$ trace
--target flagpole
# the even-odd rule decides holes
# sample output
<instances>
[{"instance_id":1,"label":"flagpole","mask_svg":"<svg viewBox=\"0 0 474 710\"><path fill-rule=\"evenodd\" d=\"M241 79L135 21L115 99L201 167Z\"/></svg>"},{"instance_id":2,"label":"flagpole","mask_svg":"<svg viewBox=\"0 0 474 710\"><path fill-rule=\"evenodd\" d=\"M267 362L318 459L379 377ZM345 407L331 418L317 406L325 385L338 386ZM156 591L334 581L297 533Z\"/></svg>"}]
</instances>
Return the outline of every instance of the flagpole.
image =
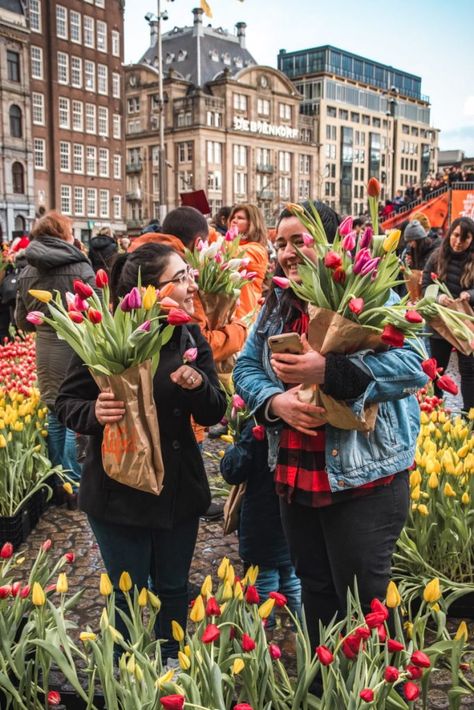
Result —
<instances>
[{"instance_id":1,"label":"flagpole","mask_svg":"<svg viewBox=\"0 0 474 710\"><path fill-rule=\"evenodd\" d=\"M167 213L166 182L165 177L165 144L164 135L165 131L164 120L165 120L164 109L163 74L162 37L161 24L162 20L161 9L161 1L157 0L157 66L159 74L159 115L160 119L159 124L159 176L160 198L160 227Z\"/></svg>"}]
</instances>

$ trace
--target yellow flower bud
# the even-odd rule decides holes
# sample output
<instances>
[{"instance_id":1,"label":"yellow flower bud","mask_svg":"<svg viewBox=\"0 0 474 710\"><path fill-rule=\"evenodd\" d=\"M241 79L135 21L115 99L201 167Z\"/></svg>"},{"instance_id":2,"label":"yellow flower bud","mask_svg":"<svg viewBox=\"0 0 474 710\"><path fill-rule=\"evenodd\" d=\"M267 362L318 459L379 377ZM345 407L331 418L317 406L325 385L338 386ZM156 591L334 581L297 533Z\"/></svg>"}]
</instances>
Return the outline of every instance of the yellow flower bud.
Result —
<instances>
[{"instance_id":1,"label":"yellow flower bud","mask_svg":"<svg viewBox=\"0 0 474 710\"><path fill-rule=\"evenodd\" d=\"M224 600L228 600L232 598L233 596L233 590L231 585L227 582L225 582L223 587L222 594L222 599Z\"/></svg>"},{"instance_id":2,"label":"yellow flower bud","mask_svg":"<svg viewBox=\"0 0 474 710\"><path fill-rule=\"evenodd\" d=\"M396 584L392 581L390 581L387 588L386 595L386 606L390 608L395 608L399 606L401 602L401 597Z\"/></svg>"},{"instance_id":3,"label":"yellow flower bud","mask_svg":"<svg viewBox=\"0 0 474 710\"><path fill-rule=\"evenodd\" d=\"M189 657L191 657L191 649L189 645L187 644L186 644L183 649L183 652Z\"/></svg>"},{"instance_id":4,"label":"yellow flower bud","mask_svg":"<svg viewBox=\"0 0 474 710\"><path fill-rule=\"evenodd\" d=\"M423 426L429 422L429 418L427 414L424 411L420 413L420 421Z\"/></svg>"},{"instance_id":5,"label":"yellow flower bud","mask_svg":"<svg viewBox=\"0 0 474 710\"><path fill-rule=\"evenodd\" d=\"M102 632L103 632L108 628L109 624L109 620L108 616L107 609L104 607L101 614L99 625Z\"/></svg>"},{"instance_id":6,"label":"yellow flower bud","mask_svg":"<svg viewBox=\"0 0 474 710\"><path fill-rule=\"evenodd\" d=\"M101 595L105 596L109 596L113 591L113 587L109 577L105 572L100 575L100 581L99 590Z\"/></svg>"},{"instance_id":7,"label":"yellow flower bud","mask_svg":"<svg viewBox=\"0 0 474 710\"><path fill-rule=\"evenodd\" d=\"M212 580L211 575L207 575L201 587L201 595L206 598L212 595Z\"/></svg>"},{"instance_id":8,"label":"yellow flower bud","mask_svg":"<svg viewBox=\"0 0 474 710\"><path fill-rule=\"evenodd\" d=\"M236 658L232 664L231 673L235 675L239 674L244 668L245 664L244 660L240 658Z\"/></svg>"},{"instance_id":9,"label":"yellow flower bud","mask_svg":"<svg viewBox=\"0 0 474 710\"><path fill-rule=\"evenodd\" d=\"M140 592L139 596L138 597L138 604L140 607L144 607L147 605L148 597L147 589L144 586Z\"/></svg>"},{"instance_id":10,"label":"yellow flower bud","mask_svg":"<svg viewBox=\"0 0 474 710\"><path fill-rule=\"evenodd\" d=\"M465 621L461 621L456 632L455 636L455 640L461 640L465 643L467 643L469 635L467 626Z\"/></svg>"},{"instance_id":11,"label":"yellow flower bud","mask_svg":"<svg viewBox=\"0 0 474 710\"><path fill-rule=\"evenodd\" d=\"M456 494L452 487L449 483L446 483L444 487L443 491L446 497L456 497Z\"/></svg>"},{"instance_id":12,"label":"yellow flower bud","mask_svg":"<svg viewBox=\"0 0 474 710\"><path fill-rule=\"evenodd\" d=\"M252 586L254 586L258 577L259 569L258 565L253 565L248 568L248 569L244 579L246 579L248 584Z\"/></svg>"},{"instance_id":13,"label":"yellow flower bud","mask_svg":"<svg viewBox=\"0 0 474 710\"><path fill-rule=\"evenodd\" d=\"M46 602L46 597L43 589L39 582L34 582L32 592L32 603L36 606L43 606Z\"/></svg>"},{"instance_id":14,"label":"yellow flower bud","mask_svg":"<svg viewBox=\"0 0 474 710\"><path fill-rule=\"evenodd\" d=\"M79 636L79 639L83 642L94 641L97 637L95 633L91 632L81 632Z\"/></svg>"},{"instance_id":15,"label":"yellow flower bud","mask_svg":"<svg viewBox=\"0 0 474 710\"><path fill-rule=\"evenodd\" d=\"M116 643L120 641L123 641L123 636L119 631L109 624L107 628L115 644Z\"/></svg>"},{"instance_id":16,"label":"yellow flower bud","mask_svg":"<svg viewBox=\"0 0 474 710\"><path fill-rule=\"evenodd\" d=\"M461 501L463 505L468 505L470 502L470 496L468 492L466 492L468 491L464 492L461 498Z\"/></svg>"},{"instance_id":17,"label":"yellow flower bud","mask_svg":"<svg viewBox=\"0 0 474 710\"><path fill-rule=\"evenodd\" d=\"M140 682L143 680L143 672L138 664L136 664L135 668L135 672L134 674L137 681Z\"/></svg>"},{"instance_id":18,"label":"yellow flower bud","mask_svg":"<svg viewBox=\"0 0 474 710\"><path fill-rule=\"evenodd\" d=\"M151 606L159 612L161 608L161 602L159 598L153 593L149 590L147 590L148 599L150 603Z\"/></svg>"},{"instance_id":19,"label":"yellow flower bud","mask_svg":"<svg viewBox=\"0 0 474 710\"><path fill-rule=\"evenodd\" d=\"M243 599L243 589L241 584L239 580L235 583L234 590L234 598L241 600Z\"/></svg>"},{"instance_id":20,"label":"yellow flower bud","mask_svg":"<svg viewBox=\"0 0 474 710\"><path fill-rule=\"evenodd\" d=\"M150 310L156 302L157 298L156 288L152 285L148 285L143 296L142 305L145 310Z\"/></svg>"},{"instance_id":21,"label":"yellow flower bud","mask_svg":"<svg viewBox=\"0 0 474 710\"><path fill-rule=\"evenodd\" d=\"M44 303L49 303L53 297L52 293L46 290L30 289L29 292L30 295L37 300Z\"/></svg>"},{"instance_id":22,"label":"yellow flower bud","mask_svg":"<svg viewBox=\"0 0 474 710\"><path fill-rule=\"evenodd\" d=\"M440 599L441 595L440 586L440 582L438 578L435 578L428 582L423 592L423 597L425 602L430 603L435 603Z\"/></svg>"},{"instance_id":23,"label":"yellow flower bud","mask_svg":"<svg viewBox=\"0 0 474 710\"><path fill-rule=\"evenodd\" d=\"M182 670L187 670L191 667L191 662L189 658L184 652L180 651L179 650L178 655L179 664Z\"/></svg>"},{"instance_id":24,"label":"yellow flower bud","mask_svg":"<svg viewBox=\"0 0 474 710\"><path fill-rule=\"evenodd\" d=\"M159 677L155 682L155 687L161 689L165 684L171 682L175 673L175 669L170 669L170 670L166 672L163 676Z\"/></svg>"},{"instance_id":25,"label":"yellow flower bud","mask_svg":"<svg viewBox=\"0 0 474 710\"><path fill-rule=\"evenodd\" d=\"M64 490L67 494L72 495L73 493L73 489L71 483L67 482L63 484L63 488Z\"/></svg>"},{"instance_id":26,"label":"yellow flower bud","mask_svg":"<svg viewBox=\"0 0 474 710\"><path fill-rule=\"evenodd\" d=\"M171 624L172 630L172 635L175 641L180 642L184 641L184 631L180 624L176 621L172 620Z\"/></svg>"},{"instance_id":27,"label":"yellow flower bud","mask_svg":"<svg viewBox=\"0 0 474 710\"><path fill-rule=\"evenodd\" d=\"M439 482L438 477L436 473L432 473L429 477L428 481L428 485L430 489L434 489L438 488Z\"/></svg>"},{"instance_id":28,"label":"yellow flower bud","mask_svg":"<svg viewBox=\"0 0 474 710\"><path fill-rule=\"evenodd\" d=\"M229 564L227 568L225 577L224 581L232 586L233 586L235 579L235 572L232 564Z\"/></svg>"},{"instance_id":29,"label":"yellow flower bud","mask_svg":"<svg viewBox=\"0 0 474 710\"><path fill-rule=\"evenodd\" d=\"M227 443L232 444L234 443L234 439L233 436L225 434L224 434L219 437L222 441L223 441Z\"/></svg>"},{"instance_id":30,"label":"yellow flower bud","mask_svg":"<svg viewBox=\"0 0 474 710\"><path fill-rule=\"evenodd\" d=\"M273 609L275 602L276 601L272 598L268 598L258 609L258 613L261 619L266 619L271 613Z\"/></svg>"},{"instance_id":31,"label":"yellow flower bud","mask_svg":"<svg viewBox=\"0 0 474 710\"><path fill-rule=\"evenodd\" d=\"M217 573L219 578L222 580L225 578L228 565L229 565L229 559L226 557L224 557L219 565Z\"/></svg>"},{"instance_id":32,"label":"yellow flower bud","mask_svg":"<svg viewBox=\"0 0 474 710\"><path fill-rule=\"evenodd\" d=\"M58 579L56 585L56 591L61 594L63 594L67 593L68 589L68 582L66 573L61 573L58 575Z\"/></svg>"},{"instance_id":33,"label":"yellow flower bud","mask_svg":"<svg viewBox=\"0 0 474 710\"><path fill-rule=\"evenodd\" d=\"M4 435L2 434L0 434L0 448L5 448L7 445L7 441Z\"/></svg>"},{"instance_id":34,"label":"yellow flower bud","mask_svg":"<svg viewBox=\"0 0 474 710\"><path fill-rule=\"evenodd\" d=\"M205 614L205 609L202 596L198 595L194 601L190 614L190 619L195 623L199 623L204 618Z\"/></svg>"},{"instance_id":35,"label":"yellow flower bud","mask_svg":"<svg viewBox=\"0 0 474 710\"><path fill-rule=\"evenodd\" d=\"M463 446L457 451L457 456L458 454L459 458L466 458L464 457L468 454L470 446L469 443L468 443Z\"/></svg>"},{"instance_id":36,"label":"yellow flower bud","mask_svg":"<svg viewBox=\"0 0 474 710\"><path fill-rule=\"evenodd\" d=\"M415 487L420 485L422 480L421 472L417 469L416 469L410 473L410 484L411 488L415 488Z\"/></svg>"},{"instance_id":37,"label":"yellow flower bud","mask_svg":"<svg viewBox=\"0 0 474 710\"><path fill-rule=\"evenodd\" d=\"M132 581L130 575L127 571L123 571L120 577L119 582L119 589L124 593L128 593L132 588Z\"/></svg>"},{"instance_id":38,"label":"yellow flower bud","mask_svg":"<svg viewBox=\"0 0 474 710\"><path fill-rule=\"evenodd\" d=\"M411 639L413 635L413 623L408 621L404 623L404 627L408 638Z\"/></svg>"},{"instance_id":39,"label":"yellow flower bud","mask_svg":"<svg viewBox=\"0 0 474 710\"><path fill-rule=\"evenodd\" d=\"M424 517L428 516L429 515L429 511L427 506L425 504L421 504L416 507L416 508L419 513Z\"/></svg>"},{"instance_id":40,"label":"yellow flower bud","mask_svg":"<svg viewBox=\"0 0 474 710\"><path fill-rule=\"evenodd\" d=\"M411 495L411 499L415 501L419 500L421 493L420 486L418 485L417 484L413 490L412 489Z\"/></svg>"},{"instance_id":41,"label":"yellow flower bud","mask_svg":"<svg viewBox=\"0 0 474 710\"><path fill-rule=\"evenodd\" d=\"M398 229L392 229L385 238L383 242L383 250L387 253L396 249L398 245L401 235L401 231Z\"/></svg>"}]
</instances>

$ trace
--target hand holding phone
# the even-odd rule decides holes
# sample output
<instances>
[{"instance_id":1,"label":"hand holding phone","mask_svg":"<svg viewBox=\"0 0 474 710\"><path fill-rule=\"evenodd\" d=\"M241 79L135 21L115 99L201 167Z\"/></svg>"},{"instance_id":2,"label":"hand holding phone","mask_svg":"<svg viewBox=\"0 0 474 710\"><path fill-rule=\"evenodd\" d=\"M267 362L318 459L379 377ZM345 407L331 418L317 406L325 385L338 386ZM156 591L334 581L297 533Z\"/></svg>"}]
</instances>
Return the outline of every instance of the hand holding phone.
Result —
<instances>
[{"instance_id":1,"label":"hand holding phone","mask_svg":"<svg viewBox=\"0 0 474 710\"><path fill-rule=\"evenodd\" d=\"M273 354L283 354L281 353L299 354L303 354L303 345L300 336L296 333L290 332L278 335L270 336L268 339L268 344L270 349Z\"/></svg>"}]
</instances>

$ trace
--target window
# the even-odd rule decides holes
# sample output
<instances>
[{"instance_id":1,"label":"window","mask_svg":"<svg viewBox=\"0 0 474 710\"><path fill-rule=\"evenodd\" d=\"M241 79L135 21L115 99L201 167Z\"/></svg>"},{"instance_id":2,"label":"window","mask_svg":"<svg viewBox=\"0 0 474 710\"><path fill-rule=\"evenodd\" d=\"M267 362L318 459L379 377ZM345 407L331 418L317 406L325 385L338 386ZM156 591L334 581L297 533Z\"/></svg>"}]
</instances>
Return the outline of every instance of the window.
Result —
<instances>
[{"instance_id":1,"label":"window","mask_svg":"<svg viewBox=\"0 0 474 710\"><path fill-rule=\"evenodd\" d=\"M218 191L222 190L222 174L220 170L213 170L208 172L208 190Z\"/></svg>"},{"instance_id":2,"label":"window","mask_svg":"<svg viewBox=\"0 0 474 710\"><path fill-rule=\"evenodd\" d=\"M213 127L222 127L222 116L221 112L207 111L207 125Z\"/></svg>"},{"instance_id":3,"label":"window","mask_svg":"<svg viewBox=\"0 0 474 710\"><path fill-rule=\"evenodd\" d=\"M96 32L97 50L104 52L107 52L107 25L104 21L96 20Z\"/></svg>"},{"instance_id":4,"label":"window","mask_svg":"<svg viewBox=\"0 0 474 710\"><path fill-rule=\"evenodd\" d=\"M193 189L193 176L192 172L184 170L186 171L179 171L178 176L179 191L185 192Z\"/></svg>"},{"instance_id":5,"label":"window","mask_svg":"<svg viewBox=\"0 0 474 710\"><path fill-rule=\"evenodd\" d=\"M311 157L307 154L303 154L299 156L299 172L303 174L310 174L311 161Z\"/></svg>"},{"instance_id":6,"label":"window","mask_svg":"<svg viewBox=\"0 0 474 710\"><path fill-rule=\"evenodd\" d=\"M10 130L10 136L14 138L21 138L23 133L22 130L22 112L19 106L15 105L12 105L9 110Z\"/></svg>"},{"instance_id":7,"label":"window","mask_svg":"<svg viewBox=\"0 0 474 710\"><path fill-rule=\"evenodd\" d=\"M337 117L337 112L336 108L331 106L327 106L326 112L328 117Z\"/></svg>"},{"instance_id":8,"label":"window","mask_svg":"<svg viewBox=\"0 0 474 710\"><path fill-rule=\"evenodd\" d=\"M58 83L63 84L69 84L69 57L66 53L57 51L57 71Z\"/></svg>"},{"instance_id":9,"label":"window","mask_svg":"<svg viewBox=\"0 0 474 710\"><path fill-rule=\"evenodd\" d=\"M29 5L29 10L30 30L37 32L41 32L41 7L40 0L30 0Z\"/></svg>"},{"instance_id":10,"label":"window","mask_svg":"<svg viewBox=\"0 0 474 710\"><path fill-rule=\"evenodd\" d=\"M68 30L67 13L67 9L62 6L58 5L56 7L56 33L58 38L68 39Z\"/></svg>"},{"instance_id":11,"label":"window","mask_svg":"<svg viewBox=\"0 0 474 710\"><path fill-rule=\"evenodd\" d=\"M85 129L86 133L94 134L95 135L97 131L96 126L96 107L94 104L86 103L85 108Z\"/></svg>"},{"instance_id":12,"label":"window","mask_svg":"<svg viewBox=\"0 0 474 710\"><path fill-rule=\"evenodd\" d=\"M121 139L121 118L120 114L113 114L113 138L117 139Z\"/></svg>"},{"instance_id":13,"label":"window","mask_svg":"<svg viewBox=\"0 0 474 710\"><path fill-rule=\"evenodd\" d=\"M270 115L270 104L269 100L263 99L258 99L257 102L257 112L259 115L268 116Z\"/></svg>"},{"instance_id":14,"label":"window","mask_svg":"<svg viewBox=\"0 0 474 710\"><path fill-rule=\"evenodd\" d=\"M247 173L243 172L234 172L234 194L242 197L246 197L247 193Z\"/></svg>"},{"instance_id":15,"label":"window","mask_svg":"<svg viewBox=\"0 0 474 710\"><path fill-rule=\"evenodd\" d=\"M291 168L291 153L284 151L279 151L279 170L282 172L290 172Z\"/></svg>"},{"instance_id":16,"label":"window","mask_svg":"<svg viewBox=\"0 0 474 710\"><path fill-rule=\"evenodd\" d=\"M298 199L301 200L305 200L310 198L310 181L306 179L301 179L299 182L298 195Z\"/></svg>"},{"instance_id":17,"label":"window","mask_svg":"<svg viewBox=\"0 0 474 710\"><path fill-rule=\"evenodd\" d=\"M329 159L335 160L336 158L336 145L325 144L325 157Z\"/></svg>"},{"instance_id":18,"label":"window","mask_svg":"<svg viewBox=\"0 0 474 710\"><path fill-rule=\"evenodd\" d=\"M92 92L95 92L95 64L93 61L85 60L84 67L85 65L85 89Z\"/></svg>"},{"instance_id":19,"label":"window","mask_svg":"<svg viewBox=\"0 0 474 710\"><path fill-rule=\"evenodd\" d=\"M67 142L60 141L59 146L60 164L60 168L61 172L71 172L71 143Z\"/></svg>"},{"instance_id":20,"label":"window","mask_svg":"<svg viewBox=\"0 0 474 710\"><path fill-rule=\"evenodd\" d=\"M337 140L337 126L328 124L327 126L326 124L326 139L329 140Z\"/></svg>"},{"instance_id":21,"label":"window","mask_svg":"<svg viewBox=\"0 0 474 710\"><path fill-rule=\"evenodd\" d=\"M32 45L31 48L31 74L32 78L37 79L43 79L43 53L42 48Z\"/></svg>"},{"instance_id":22,"label":"window","mask_svg":"<svg viewBox=\"0 0 474 710\"><path fill-rule=\"evenodd\" d=\"M12 185L13 193L18 194L25 194L24 173L24 168L22 164L18 162L14 162L12 166Z\"/></svg>"},{"instance_id":23,"label":"window","mask_svg":"<svg viewBox=\"0 0 474 710\"><path fill-rule=\"evenodd\" d=\"M95 0L95 4L97 7L104 8L105 6L105 0Z\"/></svg>"},{"instance_id":24,"label":"window","mask_svg":"<svg viewBox=\"0 0 474 710\"><path fill-rule=\"evenodd\" d=\"M85 203L84 205L85 196L85 192L84 187L74 186L74 213L79 216L84 216L84 211Z\"/></svg>"},{"instance_id":25,"label":"window","mask_svg":"<svg viewBox=\"0 0 474 710\"><path fill-rule=\"evenodd\" d=\"M87 217L97 217L97 191L95 187L87 187Z\"/></svg>"},{"instance_id":26,"label":"window","mask_svg":"<svg viewBox=\"0 0 474 710\"><path fill-rule=\"evenodd\" d=\"M112 94L114 98L120 98L121 94L120 81L120 75L117 73L112 73Z\"/></svg>"},{"instance_id":27,"label":"window","mask_svg":"<svg viewBox=\"0 0 474 710\"><path fill-rule=\"evenodd\" d=\"M20 56L18 52L7 50L7 75L9 81L17 82L21 82L20 65Z\"/></svg>"},{"instance_id":28,"label":"window","mask_svg":"<svg viewBox=\"0 0 474 710\"><path fill-rule=\"evenodd\" d=\"M70 40L75 43L81 43L81 14L75 11L70 10Z\"/></svg>"},{"instance_id":29,"label":"window","mask_svg":"<svg viewBox=\"0 0 474 710\"><path fill-rule=\"evenodd\" d=\"M38 125L44 125L44 95L40 93L32 92L32 120L33 124Z\"/></svg>"},{"instance_id":30,"label":"window","mask_svg":"<svg viewBox=\"0 0 474 710\"><path fill-rule=\"evenodd\" d=\"M222 160L222 144L218 142L211 141L207 141L207 163L221 164Z\"/></svg>"},{"instance_id":31,"label":"window","mask_svg":"<svg viewBox=\"0 0 474 710\"><path fill-rule=\"evenodd\" d=\"M84 146L81 144L73 144L73 169L74 173L83 174L84 172Z\"/></svg>"},{"instance_id":32,"label":"window","mask_svg":"<svg viewBox=\"0 0 474 710\"><path fill-rule=\"evenodd\" d=\"M86 146L86 171L87 175L95 176L97 173L97 150L95 146Z\"/></svg>"},{"instance_id":33,"label":"window","mask_svg":"<svg viewBox=\"0 0 474 710\"><path fill-rule=\"evenodd\" d=\"M99 216L103 218L109 218L109 190L105 189L99 189Z\"/></svg>"},{"instance_id":34,"label":"window","mask_svg":"<svg viewBox=\"0 0 474 710\"><path fill-rule=\"evenodd\" d=\"M279 105L279 115L280 119L285 120L291 120L291 106L287 104L281 103Z\"/></svg>"},{"instance_id":35,"label":"window","mask_svg":"<svg viewBox=\"0 0 474 710\"><path fill-rule=\"evenodd\" d=\"M70 99L63 97L59 97L58 101L59 115L59 127L69 129L70 127Z\"/></svg>"},{"instance_id":36,"label":"window","mask_svg":"<svg viewBox=\"0 0 474 710\"><path fill-rule=\"evenodd\" d=\"M177 147L178 149L178 163L192 162L193 158L193 142L187 142L185 143L179 143Z\"/></svg>"},{"instance_id":37,"label":"window","mask_svg":"<svg viewBox=\"0 0 474 710\"><path fill-rule=\"evenodd\" d=\"M45 148L45 140L40 138L35 138L33 143L34 161L34 165L35 169L39 169L43 170L46 169Z\"/></svg>"},{"instance_id":38,"label":"window","mask_svg":"<svg viewBox=\"0 0 474 710\"><path fill-rule=\"evenodd\" d=\"M238 145L233 145L233 151L234 167L247 167L247 150L246 146Z\"/></svg>"},{"instance_id":39,"label":"window","mask_svg":"<svg viewBox=\"0 0 474 710\"><path fill-rule=\"evenodd\" d=\"M72 193L71 186L67 185L61 185L60 190L60 209L62 213L68 215L72 214Z\"/></svg>"},{"instance_id":40,"label":"window","mask_svg":"<svg viewBox=\"0 0 474 710\"><path fill-rule=\"evenodd\" d=\"M119 154L114 154L113 159L113 175L114 179L118 179L120 180L122 176L122 172L121 155Z\"/></svg>"},{"instance_id":41,"label":"window","mask_svg":"<svg viewBox=\"0 0 474 710\"><path fill-rule=\"evenodd\" d=\"M233 96L233 106L235 110L243 111L247 111L247 96L245 95L234 93Z\"/></svg>"},{"instance_id":42,"label":"window","mask_svg":"<svg viewBox=\"0 0 474 710\"><path fill-rule=\"evenodd\" d=\"M99 148L99 176L104 177L109 177L109 150L106 148Z\"/></svg>"},{"instance_id":43,"label":"window","mask_svg":"<svg viewBox=\"0 0 474 710\"><path fill-rule=\"evenodd\" d=\"M122 218L122 204L120 195L114 195L113 200L113 218L117 220L121 220Z\"/></svg>"},{"instance_id":44,"label":"window","mask_svg":"<svg viewBox=\"0 0 474 710\"><path fill-rule=\"evenodd\" d=\"M71 64L71 86L77 88L82 88L82 60L80 57L72 56L70 57Z\"/></svg>"},{"instance_id":45,"label":"window","mask_svg":"<svg viewBox=\"0 0 474 710\"><path fill-rule=\"evenodd\" d=\"M83 101L72 100L72 124L73 130L83 131Z\"/></svg>"},{"instance_id":46,"label":"window","mask_svg":"<svg viewBox=\"0 0 474 710\"><path fill-rule=\"evenodd\" d=\"M140 97L138 96L134 96L127 99L127 113L130 114L135 113L140 111Z\"/></svg>"},{"instance_id":47,"label":"window","mask_svg":"<svg viewBox=\"0 0 474 710\"><path fill-rule=\"evenodd\" d=\"M97 64L97 90L99 94L106 95L108 94L108 66L101 64Z\"/></svg>"},{"instance_id":48,"label":"window","mask_svg":"<svg viewBox=\"0 0 474 710\"><path fill-rule=\"evenodd\" d=\"M279 195L280 199L290 199L291 195L291 178L287 177L279 177Z\"/></svg>"},{"instance_id":49,"label":"window","mask_svg":"<svg viewBox=\"0 0 474 710\"><path fill-rule=\"evenodd\" d=\"M98 134L102 136L109 136L108 119L108 107L98 106Z\"/></svg>"},{"instance_id":50,"label":"window","mask_svg":"<svg viewBox=\"0 0 474 710\"><path fill-rule=\"evenodd\" d=\"M114 30L111 33L112 55L115 56L119 57L120 55L120 34L118 31Z\"/></svg>"},{"instance_id":51,"label":"window","mask_svg":"<svg viewBox=\"0 0 474 710\"><path fill-rule=\"evenodd\" d=\"M94 42L94 20L91 16L84 15L83 20L83 28L84 46L94 48L95 43Z\"/></svg>"},{"instance_id":52,"label":"window","mask_svg":"<svg viewBox=\"0 0 474 710\"><path fill-rule=\"evenodd\" d=\"M191 126L192 124L192 115L191 111L180 111L177 115L177 127L182 127Z\"/></svg>"}]
</instances>

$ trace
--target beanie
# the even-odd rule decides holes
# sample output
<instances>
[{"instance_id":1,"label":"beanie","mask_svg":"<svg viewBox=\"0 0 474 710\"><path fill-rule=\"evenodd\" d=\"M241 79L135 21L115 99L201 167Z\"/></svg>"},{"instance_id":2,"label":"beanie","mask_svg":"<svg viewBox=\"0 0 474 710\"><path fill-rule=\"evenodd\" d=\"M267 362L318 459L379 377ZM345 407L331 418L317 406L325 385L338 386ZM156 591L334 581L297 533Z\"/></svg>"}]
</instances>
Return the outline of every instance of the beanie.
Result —
<instances>
[{"instance_id":1,"label":"beanie","mask_svg":"<svg viewBox=\"0 0 474 710\"><path fill-rule=\"evenodd\" d=\"M417 220L427 232L431 229L431 224L429 218L423 213L421 212L417 212L412 215L411 221L413 221Z\"/></svg>"},{"instance_id":2,"label":"beanie","mask_svg":"<svg viewBox=\"0 0 474 710\"><path fill-rule=\"evenodd\" d=\"M414 220L409 222L405 229L403 237L406 242L419 240L423 239L427 236L427 232L423 227L418 220Z\"/></svg>"}]
</instances>

